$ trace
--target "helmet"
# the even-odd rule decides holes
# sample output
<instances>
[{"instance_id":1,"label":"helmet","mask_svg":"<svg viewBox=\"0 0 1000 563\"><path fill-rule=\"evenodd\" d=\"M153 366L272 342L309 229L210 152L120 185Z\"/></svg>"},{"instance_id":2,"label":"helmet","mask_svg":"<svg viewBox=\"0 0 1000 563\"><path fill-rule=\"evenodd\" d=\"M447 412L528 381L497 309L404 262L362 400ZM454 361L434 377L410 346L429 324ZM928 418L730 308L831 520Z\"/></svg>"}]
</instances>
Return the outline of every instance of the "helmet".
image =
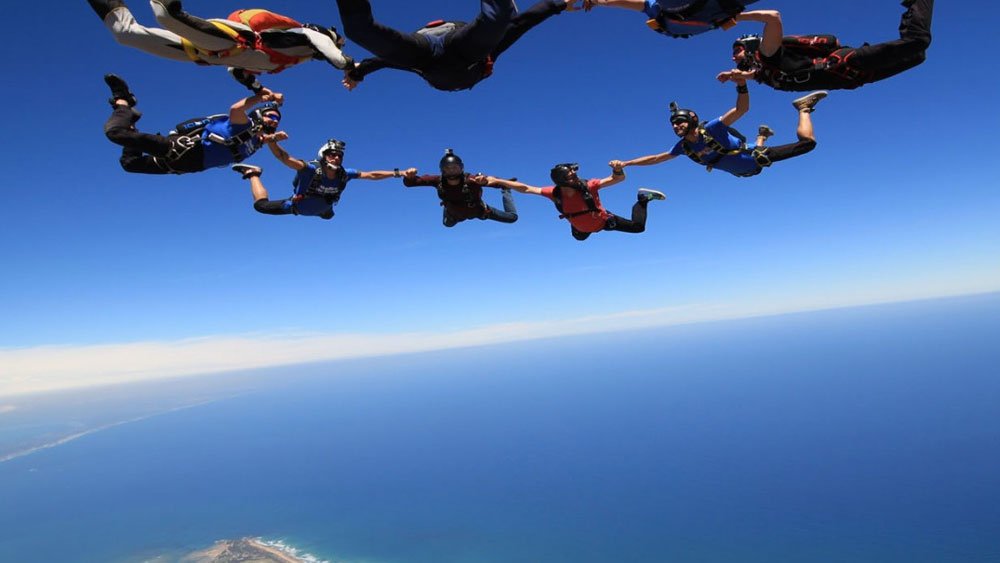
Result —
<instances>
[{"instance_id":1,"label":"helmet","mask_svg":"<svg viewBox=\"0 0 1000 563\"><path fill-rule=\"evenodd\" d=\"M562 163L554 166L550 172L550 177L556 186L573 186L580 181L573 182L569 179L570 173L576 172L580 166L576 163Z\"/></svg>"},{"instance_id":2,"label":"helmet","mask_svg":"<svg viewBox=\"0 0 1000 563\"><path fill-rule=\"evenodd\" d=\"M317 156L320 169L328 168L336 171L340 166L326 162L325 155L330 152L339 153L343 158L344 151L346 144L345 142L334 139L329 139L325 144L321 146L317 152Z\"/></svg>"},{"instance_id":3,"label":"helmet","mask_svg":"<svg viewBox=\"0 0 1000 563\"><path fill-rule=\"evenodd\" d=\"M277 103L273 102L266 102L253 109L250 115L251 122L263 124L263 115L270 113L277 114L277 119L279 122L282 116ZM268 133L272 133L277 127L266 127Z\"/></svg>"},{"instance_id":4,"label":"helmet","mask_svg":"<svg viewBox=\"0 0 1000 563\"><path fill-rule=\"evenodd\" d=\"M751 70L754 66L754 61L759 50L762 39L761 35L751 35L742 35L734 41L733 46L734 51L738 47L742 47L745 51L745 57L737 63L737 68L744 71Z\"/></svg>"},{"instance_id":5,"label":"helmet","mask_svg":"<svg viewBox=\"0 0 1000 563\"><path fill-rule=\"evenodd\" d=\"M454 153L453 149L448 148L439 163L439 168L443 177L446 178L455 178L464 176L464 164L460 157ZM457 174L446 174L444 169L448 166L452 166L456 165L461 168L461 172Z\"/></svg>"},{"instance_id":6,"label":"helmet","mask_svg":"<svg viewBox=\"0 0 1000 563\"><path fill-rule=\"evenodd\" d=\"M670 124L683 123L688 123L690 129L697 126L699 122L699 119L696 113L692 110L679 108L676 102L670 102Z\"/></svg>"},{"instance_id":7,"label":"helmet","mask_svg":"<svg viewBox=\"0 0 1000 563\"><path fill-rule=\"evenodd\" d=\"M346 147L346 143L342 141L334 139L329 139L326 143L319 148L317 153L317 157L320 162L325 162L325 154L329 152L334 152L339 153L343 156Z\"/></svg>"}]
</instances>

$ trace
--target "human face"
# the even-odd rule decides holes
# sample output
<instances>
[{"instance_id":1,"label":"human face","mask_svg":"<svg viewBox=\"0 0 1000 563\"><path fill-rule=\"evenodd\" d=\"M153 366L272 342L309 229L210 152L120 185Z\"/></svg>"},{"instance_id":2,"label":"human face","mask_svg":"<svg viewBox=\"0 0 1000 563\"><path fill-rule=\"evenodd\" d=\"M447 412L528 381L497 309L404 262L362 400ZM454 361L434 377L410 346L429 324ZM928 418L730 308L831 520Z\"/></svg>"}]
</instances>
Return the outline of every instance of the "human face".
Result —
<instances>
[{"instance_id":1,"label":"human face","mask_svg":"<svg viewBox=\"0 0 1000 563\"><path fill-rule=\"evenodd\" d=\"M280 117L278 113L274 112L266 112L262 114L263 128L266 132L271 133L277 130L280 121Z\"/></svg>"},{"instance_id":2,"label":"human face","mask_svg":"<svg viewBox=\"0 0 1000 563\"><path fill-rule=\"evenodd\" d=\"M679 120L671 122L672 127L675 133L679 137L683 137L687 135L690 131L690 123L686 121Z\"/></svg>"},{"instance_id":3,"label":"human face","mask_svg":"<svg viewBox=\"0 0 1000 563\"><path fill-rule=\"evenodd\" d=\"M737 64L743 61L746 57L746 50L744 46L740 45L734 45L733 49L732 60Z\"/></svg>"},{"instance_id":4,"label":"human face","mask_svg":"<svg viewBox=\"0 0 1000 563\"><path fill-rule=\"evenodd\" d=\"M324 159L325 163L330 164L335 166L339 166L342 164L343 156L342 152L330 150L324 153Z\"/></svg>"},{"instance_id":5,"label":"human face","mask_svg":"<svg viewBox=\"0 0 1000 563\"><path fill-rule=\"evenodd\" d=\"M464 170L462 166L456 163L448 163L441 169L443 176L453 177L460 176L464 174Z\"/></svg>"}]
</instances>

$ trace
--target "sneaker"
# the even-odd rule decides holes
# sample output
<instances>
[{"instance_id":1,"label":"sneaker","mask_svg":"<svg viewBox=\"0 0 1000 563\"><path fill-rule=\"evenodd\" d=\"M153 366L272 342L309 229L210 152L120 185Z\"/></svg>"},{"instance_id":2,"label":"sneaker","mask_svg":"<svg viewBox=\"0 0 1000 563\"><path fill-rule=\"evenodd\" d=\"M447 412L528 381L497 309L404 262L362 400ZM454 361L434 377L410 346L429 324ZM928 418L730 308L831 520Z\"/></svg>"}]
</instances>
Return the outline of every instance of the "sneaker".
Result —
<instances>
[{"instance_id":1,"label":"sneaker","mask_svg":"<svg viewBox=\"0 0 1000 563\"><path fill-rule=\"evenodd\" d=\"M654 190L646 188L640 188L637 193L637 197L639 201L665 200L666 196L661 192Z\"/></svg>"},{"instance_id":2,"label":"sneaker","mask_svg":"<svg viewBox=\"0 0 1000 563\"><path fill-rule=\"evenodd\" d=\"M116 106L116 100L125 100L129 107L133 107L138 103L135 97L130 91L126 82L120 77L114 74L105 74L104 80L111 90L112 96L109 101L113 108Z\"/></svg>"},{"instance_id":3,"label":"sneaker","mask_svg":"<svg viewBox=\"0 0 1000 563\"><path fill-rule=\"evenodd\" d=\"M804 111L810 113L813 111L816 104L828 95L828 91L821 90L813 92L795 100L792 102L794 107L800 112Z\"/></svg>"},{"instance_id":4,"label":"sneaker","mask_svg":"<svg viewBox=\"0 0 1000 563\"><path fill-rule=\"evenodd\" d=\"M258 177L262 175L262 168L257 166L242 164L235 164L231 166L232 170L242 175L242 179L248 179L252 177Z\"/></svg>"},{"instance_id":5,"label":"sneaker","mask_svg":"<svg viewBox=\"0 0 1000 563\"><path fill-rule=\"evenodd\" d=\"M765 124L761 124L758 129L758 136L766 138L769 138L775 134L772 128Z\"/></svg>"}]
</instances>

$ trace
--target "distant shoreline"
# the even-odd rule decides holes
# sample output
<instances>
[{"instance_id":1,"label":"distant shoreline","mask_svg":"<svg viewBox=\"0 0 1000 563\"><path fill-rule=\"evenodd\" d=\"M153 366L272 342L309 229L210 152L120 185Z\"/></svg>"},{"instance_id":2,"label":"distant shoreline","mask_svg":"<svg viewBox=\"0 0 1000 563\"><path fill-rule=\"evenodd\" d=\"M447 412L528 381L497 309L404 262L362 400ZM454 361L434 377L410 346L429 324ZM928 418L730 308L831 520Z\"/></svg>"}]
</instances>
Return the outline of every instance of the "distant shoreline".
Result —
<instances>
[{"instance_id":1,"label":"distant shoreline","mask_svg":"<svg viewBox=\"0 0 1000 563\"><path fill-rule=\"evenodd\" d=\"M275 560L281 563L304 563L305 560L294 556L279 549L266 544L260 540L252 537L251 539L247 540L251 545L275 558Z\"/></svg>"},{"instance_id":2,"label":"distant shoreline","mask_svg":"<svg viewBox=\"0 0 1000 563\"><path fill-rule=\"evenodd\" d=\"M315 560L314 558L304 559L289 551L265 542L259 538L252 538L248 537L236 540L221 540L217 542L210 548L192 553L182 559L181 563L237 563L245 561L257 563L308 563Z\"/></svg>"}]
</instances>

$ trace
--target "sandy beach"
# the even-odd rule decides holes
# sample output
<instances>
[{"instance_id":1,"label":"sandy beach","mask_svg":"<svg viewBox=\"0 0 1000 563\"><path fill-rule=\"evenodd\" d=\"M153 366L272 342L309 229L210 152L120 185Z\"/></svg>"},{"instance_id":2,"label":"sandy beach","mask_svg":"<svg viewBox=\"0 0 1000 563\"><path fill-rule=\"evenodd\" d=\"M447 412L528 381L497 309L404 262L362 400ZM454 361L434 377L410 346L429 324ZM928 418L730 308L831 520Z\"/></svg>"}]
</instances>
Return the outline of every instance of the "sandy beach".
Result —
<instances>
[{"instance_id":1,"label":"sandy beach","mask_svg":"<svg viewBox=\"0 0 1000 563\"><path fill-rule=\"evenodd\" d=\"M303 563L303 559L298 558L275 547L270 546L255 538L243 538L236 540L223 540L218 542L210 548L192 553L181 560L182 563Z\"/></svg>"}]
</instances>

